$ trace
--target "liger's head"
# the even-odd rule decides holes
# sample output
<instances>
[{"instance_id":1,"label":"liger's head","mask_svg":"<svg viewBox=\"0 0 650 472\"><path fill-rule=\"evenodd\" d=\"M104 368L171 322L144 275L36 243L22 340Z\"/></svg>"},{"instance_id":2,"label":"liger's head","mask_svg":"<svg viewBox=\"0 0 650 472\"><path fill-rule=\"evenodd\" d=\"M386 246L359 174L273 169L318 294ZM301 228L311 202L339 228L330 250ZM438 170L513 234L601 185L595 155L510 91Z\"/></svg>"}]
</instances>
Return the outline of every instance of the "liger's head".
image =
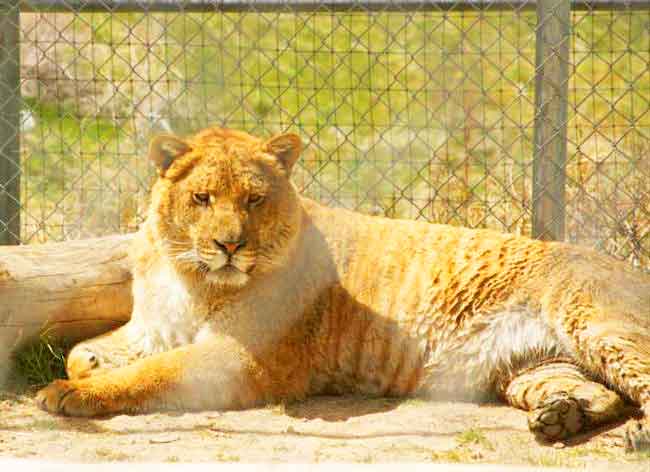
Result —
<instances>
[{"instance_id":1,"label":"liger's head","mask_svg":"<svg viewBox=\"0 0 650 472\"><path fill-rule=\"evenodd\" d=\"M150 215L162 248L177 269L201 281L225 288L241 288L254 278L270 272L285 261L300 226L300 210L298 197L289 180L291 170L301 151L301 138L290 133L264 140L242 132L212 127L186 140L171 136L159 136L151 141L149 156L158 168L159 177L153 188Z\"/></svg>"}]
</instances>

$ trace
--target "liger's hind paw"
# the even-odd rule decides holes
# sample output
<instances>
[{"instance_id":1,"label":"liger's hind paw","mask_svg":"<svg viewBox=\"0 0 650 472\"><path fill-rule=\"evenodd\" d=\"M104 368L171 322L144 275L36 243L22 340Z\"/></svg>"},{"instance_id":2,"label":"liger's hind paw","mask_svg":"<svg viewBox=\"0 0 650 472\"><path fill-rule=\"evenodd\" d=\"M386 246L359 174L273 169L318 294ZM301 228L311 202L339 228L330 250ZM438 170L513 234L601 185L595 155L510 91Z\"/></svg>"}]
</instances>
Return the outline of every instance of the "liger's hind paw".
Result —
<instances>
[{"instance_id":1,"label":"liger's hind paw","mask_svg":"<svg viewBox=\"0 0 650 472\"><path fill-rule=\"evenodd\" d=\"M548 397L541 406L531 412L528 419L529 429L534 433L536 437L545 442L551 442L567 438L576 434L584 428L585 424L585 416L582 408L577 400L564 392L558 392Z\"/></svg>"}]
</instances>

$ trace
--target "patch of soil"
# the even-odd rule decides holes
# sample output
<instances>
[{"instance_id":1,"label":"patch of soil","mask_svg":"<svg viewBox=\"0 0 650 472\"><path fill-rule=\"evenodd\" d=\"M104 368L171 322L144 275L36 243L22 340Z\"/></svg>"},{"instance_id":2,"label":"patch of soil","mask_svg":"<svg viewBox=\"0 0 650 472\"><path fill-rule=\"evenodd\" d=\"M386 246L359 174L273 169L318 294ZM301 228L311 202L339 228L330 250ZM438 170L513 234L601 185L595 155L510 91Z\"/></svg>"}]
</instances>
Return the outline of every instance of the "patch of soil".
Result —
<instances>
[{"instance_id":1,"label":"patch of soil","mask_svg":"<svg viewBox=\"0 0 650 472\"><path fill-rule=\"evenodd\" d=\"M576 466L599 470L635 471L650 470L650 454L625 454L623 446L624 421L577 438L567 444L539 444L527 430L526 413L503 405L382 399L364 399L353 397L324 397L286 406L281 405L244 411L187 413L160 413L136 416L120 415L108 418L88 419L56 417L43 412L36 407L31 396L5 394L0 397L0 457L34 458L74 462L140 461L195 462L215 461L236 462L317 462L326 461L365 462L442 462L524 464L543 466Z\"/></svg>"}]
</instances>

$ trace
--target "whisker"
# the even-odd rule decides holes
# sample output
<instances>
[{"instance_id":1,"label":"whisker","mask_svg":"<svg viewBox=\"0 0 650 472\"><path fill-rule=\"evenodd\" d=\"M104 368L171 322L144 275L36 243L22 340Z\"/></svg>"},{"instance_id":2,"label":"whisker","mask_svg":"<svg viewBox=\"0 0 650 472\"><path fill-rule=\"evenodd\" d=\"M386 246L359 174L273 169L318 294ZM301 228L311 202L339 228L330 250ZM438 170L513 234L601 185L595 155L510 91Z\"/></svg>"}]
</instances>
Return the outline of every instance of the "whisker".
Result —
<instances>
[{"instance_id":1,"label":"whisker","mask_svg":"<svg viewBox=\"0 0 650 472\"><path fill-rule=\"evenodd\" d=\"M180 262L190 262L194 263L201 262L201 258L199 253L193 248L188 250L180 252L174 253L170 253L173 259Z\"/></svg>"}]
</instances>

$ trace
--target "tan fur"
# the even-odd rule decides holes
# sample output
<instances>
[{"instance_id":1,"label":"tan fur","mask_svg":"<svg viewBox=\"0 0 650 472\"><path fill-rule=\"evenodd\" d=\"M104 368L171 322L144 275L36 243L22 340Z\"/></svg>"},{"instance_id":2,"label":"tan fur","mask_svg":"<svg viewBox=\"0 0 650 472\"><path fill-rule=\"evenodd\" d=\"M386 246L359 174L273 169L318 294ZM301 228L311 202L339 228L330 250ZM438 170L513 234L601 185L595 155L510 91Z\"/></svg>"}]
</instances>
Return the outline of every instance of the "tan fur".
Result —
<instances>
[{"instance_id":1,"label":"tan fur","mask_svg":"<svg viewBox=\"0 0 650 472\"><path fill-rule=\"evenodd\" d=\"M494 232L366 216L341 209L327 208L297 194L288 177L301 149L295 134L264 140L238 131L210 128L179 144L177 138L152 145L152 160L159 165L160 177L154 185L149 215L133 247L134 310L131 322L118 330L74 347L68 359L69 381L57 381L39 393L38 400L48 411L87 416L125 411L140 412L162 409L228 409L299 399L313 394L354 392L370 395L423 396L477 399L499 396L517 407L532 410L531 429L544 436L540 421L562 416L561 434L546 434L546 438L562 437L619 415L622 403L615 391L646 408L650 406L650 278L610 258L582 248ZM225 246L236 248L229 267Z\"/></svg>"}]
</instances>

